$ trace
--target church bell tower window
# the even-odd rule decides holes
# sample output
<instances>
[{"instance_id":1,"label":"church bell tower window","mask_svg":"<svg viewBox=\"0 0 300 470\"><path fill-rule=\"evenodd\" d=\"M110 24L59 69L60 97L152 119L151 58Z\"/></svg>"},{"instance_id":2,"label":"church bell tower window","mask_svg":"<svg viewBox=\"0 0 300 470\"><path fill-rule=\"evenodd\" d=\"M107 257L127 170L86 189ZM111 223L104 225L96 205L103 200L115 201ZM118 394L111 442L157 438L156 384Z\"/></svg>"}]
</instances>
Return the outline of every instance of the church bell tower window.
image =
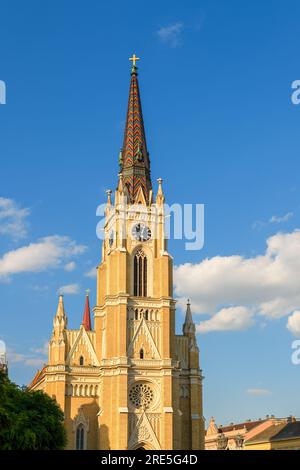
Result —
<instances>
[{"instance_id":1,"label":"church bell tower window","mask_svg":"<svg viewBox=\"0 0 300 470\"><path fill-rule=\"evenodd\" d=\"M147 258L142 250L139 250L134 257L134 296L147 297Z\"/></svg>"}]
</instances>

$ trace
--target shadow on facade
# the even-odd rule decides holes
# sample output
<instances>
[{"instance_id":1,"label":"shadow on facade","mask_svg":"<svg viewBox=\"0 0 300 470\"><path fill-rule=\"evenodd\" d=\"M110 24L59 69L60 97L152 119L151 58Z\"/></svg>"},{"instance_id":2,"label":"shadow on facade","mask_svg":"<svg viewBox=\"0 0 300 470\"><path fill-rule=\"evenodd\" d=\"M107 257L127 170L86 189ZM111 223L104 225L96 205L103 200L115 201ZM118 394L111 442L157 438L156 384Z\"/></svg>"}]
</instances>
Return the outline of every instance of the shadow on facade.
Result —
<instances>
[{"instance_id":1,"label":"shadow on facade","mask_svg":"<svg viewBox=\"0 0 300 470\"><path fill-rule=\"evenodd\" d=\"M108 426L103 424L102 426L101 424L99 430L100 434L99 438L100 444L100 448L102 449L109 450L111 449L110 444L109 435L109 431Z\"/></svg>"},{"instance_id":2,"label":"shadow on facade","mask_svg":"<svg viewBox=\"0 0 300 470\"><path fill-rule=\"evenodd\" d=\"M103 435L99 436L99 424L98 419L99 407L96 398L88 403L84 403L82 399L78 398L77 410L75 412L75 416L72 409L74 405L74 396L71 400L66 400L65 409L65 421L67 433L67 449L74 449L78 448L78 435L76 439L77 430L80 428L83 429L83 440L82 444L84 449L93 450L99 449L99 442ZM104 436L107 436L107 431L104 430ZM103 431L100 430L101 434ZM73 416L73 419L70 417Z\"/></svg>"}]
</instances>

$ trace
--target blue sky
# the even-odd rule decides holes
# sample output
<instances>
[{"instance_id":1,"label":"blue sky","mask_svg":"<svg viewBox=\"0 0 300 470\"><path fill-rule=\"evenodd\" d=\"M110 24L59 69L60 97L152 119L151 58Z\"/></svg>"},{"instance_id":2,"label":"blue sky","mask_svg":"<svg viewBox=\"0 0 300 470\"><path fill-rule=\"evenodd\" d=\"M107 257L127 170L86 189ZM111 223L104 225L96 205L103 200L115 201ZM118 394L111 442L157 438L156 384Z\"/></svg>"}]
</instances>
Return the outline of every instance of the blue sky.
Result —
<instances>
[{"instance_id":1,"label":"blue sky","mask_svg":"<svg viewBox=\"0 0 300 470\"><path fill-rule=\"evenodd\" d=\"M50 336L57 300L57 289L67 285L78 294L64 295L70 327L76 328L81 323L85 288L91 288L91 304L95 302L95 279L86 275L100 260L101 246L95 234L97 205L105 200L105 188L115 188L118 169L118 154L122 141L129 87L129 56L135 51L140 58L140 85L153 181L162 176L168 202L205 203L205 247L199 252L185 251L183 241L170 241L170 251L174 254L178 283L185 268L193 277L193 286L177 285L175 291L181 301L191 295L199 331L198 338L204 375L204 410L207 420L213 415L219 423L262 417L267 414L300 416L298 393L300 367L291 363L293 333L300 333L299 304L295 284L300 277L298 258L300 220L299 149L300 107L291 103L291 83L300 78L299 62L300 4L296 1L242 2L231 0L141 2L57 1L48 2L11 0L1 2L0 58L0 77L7 85L7 105L0 105L0 246L1 337L10 349L10 376L19 383L28 383L44 357L44 345ZM37 266L28 257L28 246L35 254L35 260L45 252L51 254ZM220 287L220 276L224 276L224 261L229 266L226 293ZM179 331L183 315L179 307L177 315ZM213 316L214 322L205 324Z\"/></svg>"}]
</instances>

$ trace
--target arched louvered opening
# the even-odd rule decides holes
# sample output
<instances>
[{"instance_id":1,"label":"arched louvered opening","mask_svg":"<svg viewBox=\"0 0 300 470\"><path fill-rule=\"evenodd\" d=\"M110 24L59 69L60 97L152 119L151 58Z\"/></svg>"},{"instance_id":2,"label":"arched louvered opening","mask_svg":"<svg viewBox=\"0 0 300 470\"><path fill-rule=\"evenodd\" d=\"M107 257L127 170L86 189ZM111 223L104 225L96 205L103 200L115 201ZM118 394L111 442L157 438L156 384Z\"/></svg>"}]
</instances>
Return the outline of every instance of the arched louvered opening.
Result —
<instances>
[{"instance_id":1,"label":"arched louvered opening","mask_svg":"<svg viewBox=\"0 0 300 470\"><path fill-rule=\"evenodd\" d=\"M80 356L79 361L80 366L83 366L84 364L84 360L83 356Z\"/></svg>"},{"instance_id":2,"label":"arched louvered opening","mask_svg":"<svg viewBox=\"0 0 300 470\"><path fill-rule=\"evenodd\" d=\"M143 296L143 258L141 254L138 259L138 296Z\"/></svg>"},{"instance_id":3,"label":"arched louvered opening","mask_svg":"<svg viewBox=\"0 0 300 470\"><path fill-rule=\"evenodd\" d=\"M144 253L143 250L139 250L134 257L134 296L147 297L147 258Z\"/></svg>"}]
</instances>

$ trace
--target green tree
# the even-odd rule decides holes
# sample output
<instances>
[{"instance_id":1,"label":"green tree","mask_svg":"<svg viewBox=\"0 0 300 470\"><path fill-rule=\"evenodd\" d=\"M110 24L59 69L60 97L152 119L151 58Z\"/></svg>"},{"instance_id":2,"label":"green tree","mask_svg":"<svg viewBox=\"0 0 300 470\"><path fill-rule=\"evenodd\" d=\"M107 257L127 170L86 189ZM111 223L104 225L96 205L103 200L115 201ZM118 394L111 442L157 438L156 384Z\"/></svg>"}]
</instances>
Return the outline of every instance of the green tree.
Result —
<instances>
[{"instance_id":1,"label":"green tree","mask_svg":"<svg viewBox=\"0 0 300 470\"><path fill-rule=\"evenodd\" d=\"M36 450L50 450L63 449L66 444L66 436L64 426L64 415L56 401L41 391L31 391L25 388L20 388L16 384L12 383L4 373L0 372L0 450L23 450L27 449Z\"/></svg>"}]
</instances>

